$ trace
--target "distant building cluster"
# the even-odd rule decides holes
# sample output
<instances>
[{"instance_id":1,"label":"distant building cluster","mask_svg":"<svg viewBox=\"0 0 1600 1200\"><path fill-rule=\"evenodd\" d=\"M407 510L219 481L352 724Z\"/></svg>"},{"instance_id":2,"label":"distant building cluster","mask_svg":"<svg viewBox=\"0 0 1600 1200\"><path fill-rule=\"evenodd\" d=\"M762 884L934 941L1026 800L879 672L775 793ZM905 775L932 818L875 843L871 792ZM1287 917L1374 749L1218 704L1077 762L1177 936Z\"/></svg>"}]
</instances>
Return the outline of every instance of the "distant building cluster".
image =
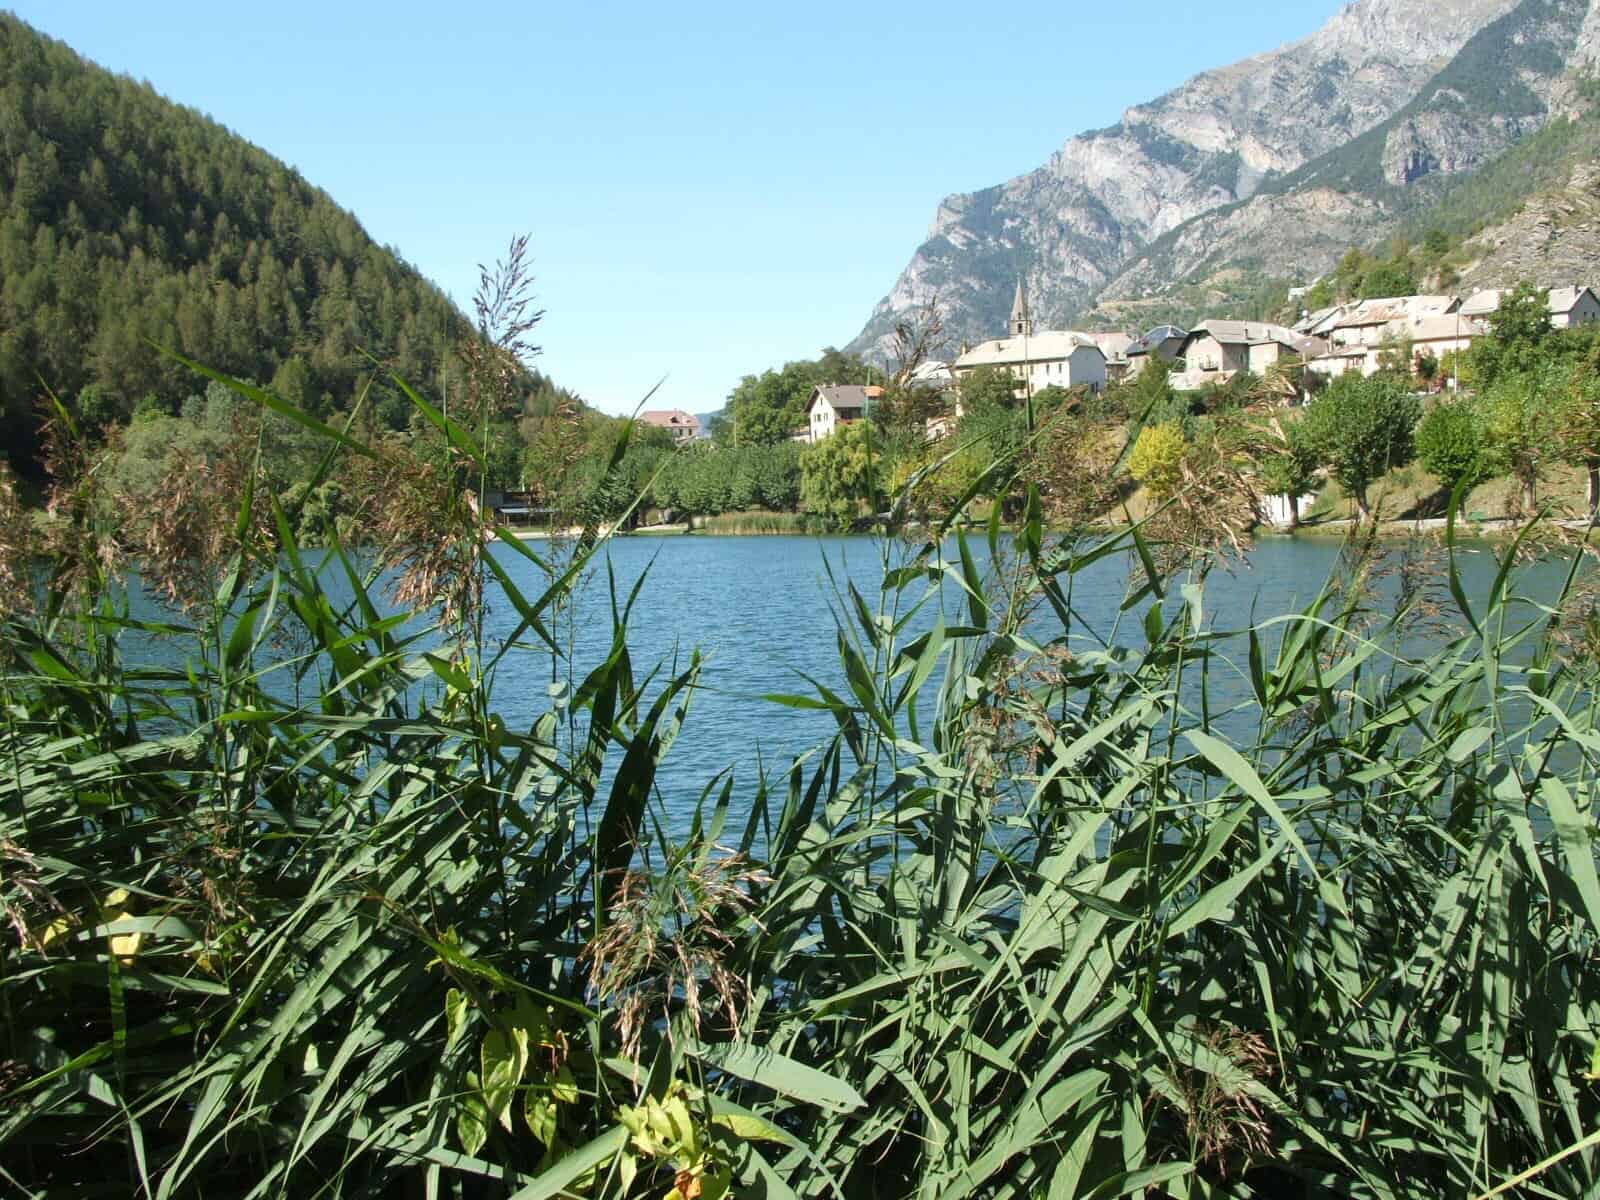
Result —
<instances>
[{"instance_id":1,"label":"distant building cluster","mask_svg":"<svg viewBox=\"0 0 1600 1200\"><path fill-rule=\"evenodd\" d=\"M1004 367L1017 379L1019 395L1051 386L1100 390L1108 383L1136 377L1153 358L1172 364L1171 386L1182 391L1224 384L1243 373L1262 375L1279 363L1293 362L1329 378L1355 370L1367 376L1377 373L1396 352L1440 362L1448 353L1465 351L1487 332L1507 290L1487 290L1469 296L1427 295L1369 299L1306 313L1292 328L1269 322L1208 318L1188 330L1161 324L1138 337L1119 332L1036 331L1023 286L1019 281L1007 337L968 349L952 364L933 364L956 382L980 367ZM1600 295L1584 284L1549 288L1551 327L1563 329L1600 321ZM929 422L929 437L940 436L953 423L949 417Z\"/></svg>"},{"instance_id":2,"label":"distant building cluster","mask_svg":"<svg viewBox=\"0 0 1600 1200\"><path fill-rule=\"evenodd\" d=\"M1295 329L1327 343L1327 350L1306 360L1308 368L1334 377L1353 370L1369 376L1380 370L1385 355L1406 346L1415 359L1442 360L1446 354L1464 352L1490 329L1490 322L1508 291L1484 290L1464 298L1447 295L1426 295L1374 299L1336 306L1307 314ZM1549 308L1552 328L1565 329L1600 320L1600 298L1589 286L1569 285L1549 288Z\"/></svg>"},{"instance_id":3,"label":"distant building cluster","mask_svg":"<svg viewBox=\"0 0 1600 1200\"><path fill-rule=\"evenodd\" d=\"M1182 392L1225 384L1241 374L1263 375L1276 365L1292 363L1329 378L1355 371L1369 376L1390 365L1396 352L1439 362L1448 354L1465 351L1490 330L1490 322L1508 291L1486 290L1469 296L1424 295L1371 299L1308 312L1294 326L1214 317L1185 330L1167 323L1142 334L1037 329L1024 287L1019 280L1006 336L964 348L954 362L930 361L918 366L912 381L955 393L950 412L928 419L926 433L931 441L949 434L961 417L960 383L974 372L989 367L1010 373L1019 399L1052 387L1100 392L1111 383L1136 377L1154 358L1172 364L1171 385ZM813 444L870 414L873 403L884 395L883 387L826 384L814 388L806 409L807 425L794 433L793 440ZM1600 321L1600 295L1585 285L1568 285L1549 288L1551 327L1562 329Z\"/></svg>"}]
</instances>

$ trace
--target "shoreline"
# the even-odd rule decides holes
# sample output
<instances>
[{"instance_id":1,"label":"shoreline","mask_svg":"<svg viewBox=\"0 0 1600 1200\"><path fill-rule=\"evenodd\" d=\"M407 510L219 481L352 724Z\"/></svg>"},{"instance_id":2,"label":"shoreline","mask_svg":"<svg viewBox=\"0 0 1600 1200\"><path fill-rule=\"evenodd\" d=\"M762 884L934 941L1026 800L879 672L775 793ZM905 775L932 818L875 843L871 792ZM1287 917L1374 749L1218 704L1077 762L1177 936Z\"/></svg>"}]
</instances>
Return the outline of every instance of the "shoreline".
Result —
<instances>
[{"instance_id":1,"label":"shoreline","mask_svg":"<svg viewBox=\"0 0 1600 1200\"><path fill-rule=\"evenodd\" d=\"M871 538L883 530L837 531L820 532L797 529L697 529L680 524L600 532L621 538L770 538L779 537L828 538ZM1252 531L1253 538L1315 539L1346 538L1364 525L1346 517L1305 524L1294 530L1275 526L1259 526ZM1480 521L1456 521L1457 537L1473 540L1498 540L1516 536L1528 525L1528 521L1498 518ZM1443 535L1449 526L1446 518L1424 518L1400 521L1379 521L1375 536L1387 539L1408 538L1423 534ZM515 539L524 542L580 537L580 528L553 532L542 530L509 530ZM1589 521L1550 518L1540 523L1580 534L1589 528ZM985 523L975 522L966 526L968 531L982 531ZM1093 531L1111 534L1126 526L1100 528ZM1014 533L1017 527L1007 524L1005 532ZM1059 534L1063 529L1051 527L1046 531ZM1595 536L1600 538L1600 525L1596 525ZM493 540L505 540L497 534Z\"/></svg>"}]
</instances>

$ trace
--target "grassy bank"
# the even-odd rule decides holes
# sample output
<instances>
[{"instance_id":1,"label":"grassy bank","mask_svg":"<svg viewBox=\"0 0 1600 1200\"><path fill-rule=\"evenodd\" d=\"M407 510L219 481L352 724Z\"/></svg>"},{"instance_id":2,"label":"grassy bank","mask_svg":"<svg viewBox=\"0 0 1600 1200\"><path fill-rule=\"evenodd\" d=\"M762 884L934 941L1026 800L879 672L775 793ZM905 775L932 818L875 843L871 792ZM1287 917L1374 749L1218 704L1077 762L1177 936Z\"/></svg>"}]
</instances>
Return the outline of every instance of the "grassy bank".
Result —
<instances>
[{"instance_id":1,"label":"grassy bank","mask_svg":"<svg viewBox=\"0 0 1600 1200\"><path fill-rule=\"evenodd\" d=\"M693 532L709 535L726 536L776 535L821 535L836 531L825 519L802 513L750 512L735 512L703 518L694 525Z\"/></svg>"},{"instance_id":2,"label":"grassy bank","mask_svg":"<svg viewBox=\"0 0 1600 1200\"><path fill-rule=\"evenodd\" d=\"M1377 591L1389 563L1353 556L1311 605L1244 630L1205 614L1203 578L1178 546L1150 545L1141 527L1073 537L1048 535L1037 490L1011 543L891 542L881 592L847 592L837 626L840 683L766 701L832 715L837 733L764 781L741 762L710 774L687 838L669 837L655 778L679 740L694 738L699 662L636 663L627 622L651 586L609 603L610 646L574 659L575 580L604 566L605 537L579 537L557 559L512 538L542 589L520 591L473 524L420 526L366 573L338 549L335 580L306 568L270 494L245 487L201 559L185 559L181 610L161 622L134 621L92 522L59 548L47 604L6 613L0 645L0 891L9 921L0 964L0 1167L9 1186L31 1196L776 1198L1477 1197L1527 1171L1540 1195L1595 1195L1600 1162L1569 1149L1600 1128L1600 1096L1589 1072L1600 1026L1600 889L1593 806L1600 760L1593 601L1573 586L1556 621L1513 604L1511 560L1485 595L1466 595L1447 556L1434 566L1436 589ZM1073 605L1081 572L1113 555L1129 563L1128 625L1111 648L1088 636ZM528 722L504 718L494 688L511 659L550 680L548 700ZM520 617L511 638L485 639L477 581ZM128 630L168 640L170 668L122 660ZM390 509L436 514L398 470L384 475ZM1222 736L1220 675L1249 683ZM469 470L476 440L452 435Z\"/></svg>"}]
</instances>

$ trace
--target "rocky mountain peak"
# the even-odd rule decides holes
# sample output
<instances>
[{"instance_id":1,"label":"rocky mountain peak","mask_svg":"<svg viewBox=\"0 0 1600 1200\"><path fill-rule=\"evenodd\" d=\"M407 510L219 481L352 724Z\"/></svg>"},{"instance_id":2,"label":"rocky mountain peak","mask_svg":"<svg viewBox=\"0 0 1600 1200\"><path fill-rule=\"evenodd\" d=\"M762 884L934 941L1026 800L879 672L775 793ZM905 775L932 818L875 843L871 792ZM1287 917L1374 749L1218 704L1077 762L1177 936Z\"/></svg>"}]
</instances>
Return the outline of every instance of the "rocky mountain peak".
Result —
<instances>
[{"instance_id":1,"label":"rocky mountain peak","mask_svg":"<svg viewBox=\"0 0 1600 1200\"><path fill-rule=\"evenodd\" d=\"M926 241L851 348L882 358L896 319L937 297L953 338L979 340L1001 329L1017 275L1029 276L1036 315L1043 325L1061 324L1085 310L1159 240L1199 217L1256 197L1261 188L1343 148L1402 112L1481 32L1509 14L1527 12L1529 23L1575 4L1600 9L1600 0L1354 0L1311 36L1239 63L1204 72L1155 100L1128 108L1117 126L1073 137L1041 168L981 192L949 197L940 205ZM1491 145L1474 145L1479 115L1441 103L1392 134L1373 173L1400 187L1437 172L1469 170L1538 126L1554 90L1529 84L1522 69L1511 82L1540 94L1538 103L1493 126ZM1578 40L1600 61L1600 18L1591 13Z\"/></svg>"},{"instance_id":2,"label":"rocky mountain peak","mask_svg":"<svg viewBox=\"0 0 1600 1200\"><path fill-rule=\"evenodd\" d=\"M1514 9L1520 0L1357 0L1336 13L1323 28L1299 45L1325 55L1345 55L1354 61L1370 57L1375 50L1422 64L1445 59L1456 53L1472 33Z\"/></svg>"}]
</instances>

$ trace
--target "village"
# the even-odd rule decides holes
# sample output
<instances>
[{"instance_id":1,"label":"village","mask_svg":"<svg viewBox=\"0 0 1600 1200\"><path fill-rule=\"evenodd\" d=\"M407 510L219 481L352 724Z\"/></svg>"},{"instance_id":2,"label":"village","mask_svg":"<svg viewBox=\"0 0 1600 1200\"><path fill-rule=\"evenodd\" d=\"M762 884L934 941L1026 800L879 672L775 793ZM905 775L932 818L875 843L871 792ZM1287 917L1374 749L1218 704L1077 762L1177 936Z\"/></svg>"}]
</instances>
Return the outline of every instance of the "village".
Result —
<instances>
[{"instance_id":1,"label":"village","mask_svg":"<svg viewBox=\"0 0 1600 1200\"><path fill-rule=\"evenodd\" d=\"M1467 296L1419 295L1367 299L1307 312L1293 326L1228 318L1207 318L1188 330L1164 323L1138 336L1123 332L1088 332L1036 329L1023 283L1019 280L1006 336L964 348L954 361L929 361L918 366L913 381L950 395L948 412L927 420L927 435L932 441L951 433L961 415L960 382L982 368L1007 370L1016 378L1019 396L1054 387L1102 392L1107 386L1137 377L1155 359L1171 365L1170 386L1181 392L1228 384L1241 374L1262 375L1276 367L1299 366L1325 381L1353 371L1368 377L1387 367L1398 367L1444 391L1459 386L1458 358L1490 330L1490 321L1510 289L1483 290ZM794 440L813 445L868 414L885 389L868 385L824 385L814 389L806 410L807 425L792 434ZM1560 331L1600 321L1600 296L1587 284L1549 286L1548 301L1551 327ZM643 420L672 430L680 441L694 436L682 412L644 413ZM1305 383L1291 402L1307 401L1313 383Z\"/></svg>"}]
</instances>

